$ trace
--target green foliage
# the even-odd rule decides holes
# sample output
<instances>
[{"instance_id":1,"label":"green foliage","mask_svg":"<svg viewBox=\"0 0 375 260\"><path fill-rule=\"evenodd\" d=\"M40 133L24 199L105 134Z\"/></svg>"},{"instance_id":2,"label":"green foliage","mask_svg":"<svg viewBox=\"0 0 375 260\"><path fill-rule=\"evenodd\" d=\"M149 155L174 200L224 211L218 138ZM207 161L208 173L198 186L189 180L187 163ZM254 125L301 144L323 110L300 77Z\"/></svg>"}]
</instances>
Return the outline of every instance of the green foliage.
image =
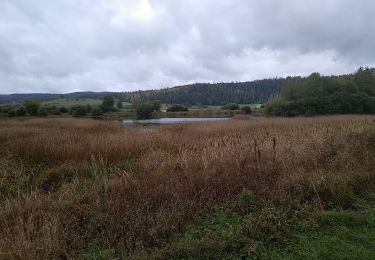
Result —
<instances>
[{"instance_id":1,"label":"green foliage","mask_svg":"<svg viewBox=\"0 0 375 260\"><path fill-rule=\"evenodd\" d=\"M151 103L153 107L154 111L160 111L161 107L161 102L158 100L154 100L152 101L151 102Z\"/></svg>"},{"instance_id":2,"label":"green foliage","mask_svg":"<svg viewBox=\"0 0 375 260\"><path fill-rule=\"evenodd\" d=\"M102 104L102 100L90 98L81 98L77 100L75 99L65 98L63 99L58 99L48 100L43 102L42 105L49 106L55 106L58 108L64 107L68 109L72 107L72 106L81 105L85 105L98 106Z\"/></svg>"},{"instance_id":3,"label":"green foliage","mask_svg":"<svg viewBox=\"0 0 375 260\"><path fill-rule=\"evenodd\" d=\"M9 109L7 112L7 116L10 117L15 117L16 115L16 111L13 109Z\"/></svg>"},{"instance_id":4,"label":"green foliage","mask_svg":"<svg viewBox=\"0 0 375 260\"><path fill-rule=\"evenodd\" d=\"M138 95L134 95L131 99L130 101L131 103L133 108L136 109L142 104L141 98L140 95L136 94Z\"/></svg>"},{"instance_id":5,"label":"green foliage","mask_svg":"<svg viewBox=\"0 0 375 260\"><path fill-rule=\"evenodd\" d=\"M133 102L134 97L145 102L155 100L159 100L163 103L170 104L208 105L213 105L220 106L232 102L240 104L256 104L268 102L273 97L279 94L284 79L267 79L250 82L214 83L216 84L203 83L199 83L163 89L134 92L122 93L118 96L124 98L124 100ZM133 108L137 108L134 105Z\"/></svg>"},{"instance_id":6,"label":"green foliage","mask_svg":"<svg viewBox=\"0 0 375 260\"><path fill-rule=\"evenodd\" d=\"M197 219L189 229L177 236L164 246L152 250L137 252L132 255L135 259L374 259L375 255L374 245L375 241L375 202L368 199L360 199L360 210L333 211L333 210L313 212L306 208L291 208L292 202L286 209L281 206L263 204L261 207L256 208L254 212L239 214L233 212L229 214L218 210L201 219ZM243 192L245 199L247 192Z\"/></svg>"},{"instance_id":7,"label":"green foliage","mask_svg":"<svg viewBox=\"0 0 375 260\"><path fill-rule=\"evenodd\" d=\"M59 112L62 113L68 113L68 109L65 107L61 107L60 109L59 107Z\"/></svg>"},{"instance_id":8,"label":"green foliage","mask_svg":"<svg viewBox=\"0 0 375 260\"><path fill-rule=\"evenodd\" d=\"M354 81L356 85L357 85L359 90L369 95L374 96L375 96L375 69L368 69L360 68L357 72L354 77Z\"/></svg>"},{"instance_id":9,"label":"green foliage","mask_svg":"<svg viewBox=\"0 0 375 260\"><path fill-rule=\"evenodd\" d=\"M115 259L119 259L116 254L116 251L113 249L101 249L100 246L91 245L83 251L80 255L79 259L88 260L102 260Z\"/></svg>"},{"instance_id":10,"label":"green foliage","mask_svg":"<svg viewBox=\"0 0 375 260\"><path fill-rule=\"evenodd\" d=\"M255 197L253 193L249 190L248 189L244 189L240 194L239 205L242 211L246 212L250 212L254 207L255 203Z\"/></svg>"},{"instance_id":11,"label":"green foliage","mask_svg":"<svg viewBox=\"0 0 375 260\"><path fill-rule=\"evenodd\" d=\"M184 112L188 111L188 108L180 105L172 105L168 107L166 111L169 112Z\"/></svg>"},{"instance_id":12,"label":"green foliage","mask_svg":"<svg viewBox=\"0 0 375 260\"><path fill-rule=\"evenodd\" d=\"M281 98L275 99L264 107L266 114L273 116L292 116L305 115L309 116L331 114L375 114L375 73L374 69L365 69L361 68L355 75L336 77L321 77L318 73L314 73L306 78L297 77L295 78L287 78L281 91Z\"/></svg>"},{"instance_id":13,"label":"green foliage","mask_svg":"<svg viewBox=\"0 0 375 260\"><path fill-rule=\"evenodd\" d=\"M74 116L75 117L81 117L86 116L87 112L88 114L87 107L83 105L79 105L71 107L70 112L70 114Z\"/></svg>"},{"instance_id":14,"label":"green foliage","mask_svg":"<svg viewBox=\"0 0 375 260\"><path fill-rule=\"evenodd\" d=\"M238 104L234 103L229 103L225 105L221 108L224 110L239 110L240 108Z\"/></svg>"},{"instance_id":15,"label":"green foliage","mask_svg":"<svg viewBox=\"0 0 375 260\"><path fill-rule=\"evenodd\" d=\"M244 106L240 108L242 109L241 110L246 114L252 114L252 110L250 106Z\"/></svg>"},{"instance_id":16,"label":"green foliage","mask_svg":"<svg viewBox=\"0 0 375 260\"><path fill-rule=\"evenodd\" d=\"M26 100L23 105L24 105L25 108L28 114L32 116L36 116L38 113L40 105L40 103L34 100Z\"/></svg>"},{"instance_id":17,"label":"green foliage","mask_svg":"<svg viewBox=\"0 0 375 260\"><path fill-rule=\"evenodd\" d=\"M109 112L113 110L115 101L113 96L111 95L107 95L103 98L102 107L103 111L105 112Z\"/></svg>"},{"instance_id":18,"label":"green foliage","mask_svg":"<svg viewBox=\"0 0 375 260\"><path fill-rule=\"evenodd\" d=\"M48 114L47 108L43 107L41 107L38 112L38 116L43 117L47 116Z\"/></svg>"},{"instance_id":19,"label":"green foliage","mask_svg":"<svg viewBox=\"0 0 375 260\"><path fill-rule=\"evenodd\" d=\"M123 108L123 102L121 99L117 101L116 105L119 109Z\"/></svg>"},{"instance_id":20,"label":"green foliage","mask_svg":"<svg viewBox=\"0 0 375 260\"><path fill-rule=\"evenodd\" d=\"M373 199L366 198L357 200L359 210L333 211L320 211L307 220L301 220L292 230L294 238L286 243L282 243L269 248L265 255L267 259L375 259L375 252L374 248L375 242L375 205Z\"/></svg>"},{"instance_id":21,"label":"green foliage","mask_svg":"<svg viewBox=\"0 0 375 260\"><path fill-rule=\"evenodd\" d=\"M137 116L137 119L148 119L152 117L152 113L154 110L154 108L152 104L148 103L144 103L137 106L136 112Z\"/></svg>"},{"instance_id":22,"label":"green foliage","mask_svg":"<svg viewBox=\"0 0 375 260\"><path fill-rule=\"evenodd\" d=\"M92 118L100 118L103 114L103 109L102 111L101 107L97 107L99 106L95 107L91 110L91 114Z\"/></svg>"},{"instance_id":23,"label":"green foliage","mask_svg":"<svg viewBox=\"0 0 375 260\"><path fill-rule=\"evenodd\" d=\"M15 112L17 117L21 117L26 115L26 111L24 107L22 106L18 108L18 110L17 108Z\"/></svg>"}]
</instances>

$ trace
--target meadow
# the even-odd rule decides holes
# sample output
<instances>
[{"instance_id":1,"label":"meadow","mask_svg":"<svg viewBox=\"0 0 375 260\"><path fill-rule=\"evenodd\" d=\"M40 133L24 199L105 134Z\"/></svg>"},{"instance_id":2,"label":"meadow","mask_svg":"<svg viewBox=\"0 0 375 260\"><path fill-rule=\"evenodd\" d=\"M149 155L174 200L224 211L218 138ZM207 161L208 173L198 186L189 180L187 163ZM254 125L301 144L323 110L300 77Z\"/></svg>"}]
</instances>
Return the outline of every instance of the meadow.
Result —
<instances>
[{"instance_id":1,"label":"meadow","mask_svg":"<svg viewBox=\"0 0 375 260\"><path fill-rule=\"evenodd\" d=\"M62 107L70 108L71 107L79 105L83 105L98 106L102 104L102 100L101 99L85 98L75 98L77 99L71 98L59 98L61 99L56 99L45 101L42 102L42 105L45 106L55 106L59 108Z\"/></svg>"},{"instance_id":2,"label":"meadow","mask_svg":"<svg viewBox=\"0 0 375 260\"><path fill-rule=\"evenodd\" d=\"M247 259L319 259L324 258L371 259L375 258L375 155L375 116L332 116L308 118L257 118L242 115L228 121L148 127L131 127L112 121L64 118L0 119L0 258L7 259Z\"/></svg>"}]
</instances>

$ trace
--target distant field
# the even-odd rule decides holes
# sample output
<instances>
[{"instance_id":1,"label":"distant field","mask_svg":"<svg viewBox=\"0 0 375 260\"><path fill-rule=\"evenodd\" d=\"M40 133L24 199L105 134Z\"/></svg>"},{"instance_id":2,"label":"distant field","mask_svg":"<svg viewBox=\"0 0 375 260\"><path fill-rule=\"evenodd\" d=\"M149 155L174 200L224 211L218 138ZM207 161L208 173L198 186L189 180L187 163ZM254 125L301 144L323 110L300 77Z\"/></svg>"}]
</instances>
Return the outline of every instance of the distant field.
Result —
<instances>
[{"instance_id":1,"label":"distant field","mask_svg":"<svg viewBox=\"0 0 375 260\"><path fill-rule=\"evenodd\" d=\"M100 105L102 102L102 100L98 99L83 98L75 99L70 99L60 98L62 99L58 99L46 101L42 102L42 105L51 106L62 107L66 107L68 108L77 105L93 105L91 106Z\"/></svg>"},{"instance_id":2,"label":"distant field","mask_svg":"<svg viewBox=\"0 0 375 260\"><path fill-rule=\"evenodd\" d=\"M212 105L204 106L206 105L200 106L193 105L190 109L194 109L203 110L201 109L208 110L219 110L223 107L221 106L216 106ZM258 108L263 104L239 104L240 107L246 106L250 106L253 109Z\"/></svg>"}]
</instances>

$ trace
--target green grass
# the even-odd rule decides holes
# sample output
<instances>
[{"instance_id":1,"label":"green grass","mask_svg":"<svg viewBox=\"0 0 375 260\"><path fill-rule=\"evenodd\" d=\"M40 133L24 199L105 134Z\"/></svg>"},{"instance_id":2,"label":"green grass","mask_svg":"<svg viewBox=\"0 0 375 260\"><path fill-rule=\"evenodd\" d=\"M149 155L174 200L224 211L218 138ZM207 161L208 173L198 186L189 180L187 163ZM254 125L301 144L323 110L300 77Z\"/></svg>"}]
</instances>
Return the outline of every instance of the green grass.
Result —
<instances>
[{"instance_id":1,"label":"green grass","mask_svg":"<svg viewBox=\"0 0 375 260\"><path fill-rule=\"evenodd\" d=\"M271 248L268 253L269 259L375 259L375 196L373 195L366 198L357 199L357 206L358 210L339 210L325 211L318 213L314 216L314 221L305 226L308 230L294 230L294 239L287 244Z\"/></svg>"},{"instance_id":2,"label":"green grass","mask_svg":"<svg viewBox=\"0 0 375 260\"><path fill-rule=\"evenodd\" d=\"M42 102L42 105L50 106L63 107L69 108L76 105L86 105L97 106L102 104L102 100L100 99L85 98L73 99L67 99L64 98L60 99L56 99ZM123 104L124 107L129 106L132 104L124 101Z\"/></svg>"},{"instance_id":3,"label":"green grass","mask_svg":"<svg viewBox=\"0 0 375 260\"><path fill-rule=\"evenodd\" d=\"M356 209L344 210L330 210L313 213L302 210L302 214L296 214L291 211L288 215L282 215L283 211L271 206L263 206L255 211L245 214L234 211L230 213L217 209L214 213L198 219L182 234L176 236L168 243L164 247L151 250L138 252L132 255L132 259L375 259L375 194L356 199ZM99 256L102 251L96 252Z\"/></svg>"},{"instance_id":4,"label":"green grass","mask_svg":"<svg viewBox=\"0 0 375 260\"><path fill-rule=\"evenodd\" d=\"M207 106L193 106L190 108L188 109L193 110L221 110L222 106L218 106L211 105ZM250 106L253 109L259 108L262 104L239 104L240 107L246 106ZM163 105L163 107L162 110L164 107Z\"/></svg>"},{"instance_id":5,"label":"green grass","mask_svg":"<svg viewBox=\"0 0 375 260\"><path fill-rule=\"evenodd\" d=\"M69 108L76 105L92 105L90 106L100 105L102 102L102 100L98 99L85 98L73 99L69 99L61 98L63 99L58 99L46 101L42 102L42 105L50 106L63 107Z\"/></svg>"}]
</instances>

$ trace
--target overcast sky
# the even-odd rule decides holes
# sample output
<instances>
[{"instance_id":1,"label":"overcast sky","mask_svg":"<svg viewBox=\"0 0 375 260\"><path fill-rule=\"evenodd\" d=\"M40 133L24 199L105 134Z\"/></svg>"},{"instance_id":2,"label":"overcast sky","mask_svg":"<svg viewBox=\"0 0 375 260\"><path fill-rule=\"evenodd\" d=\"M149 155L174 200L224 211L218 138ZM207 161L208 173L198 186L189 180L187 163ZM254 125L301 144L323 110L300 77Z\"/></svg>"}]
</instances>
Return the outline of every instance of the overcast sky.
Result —
<instances>
[{"instance_id":1,"label":"overcast sky","mask_svg":"<svg viewBox=\"0 0 375 260\"><path fill-rule=\"evenodd\" d=\"M129 91L141 89L153 89L195 82L243 81L291 75L307 75L315 71L325 74L337 74L353 72L360 66L373 66L375 62L375 0L180 0L0 0L0 93L50 92L59 93L78 91Z\"/></svg>"}]
</instances>

